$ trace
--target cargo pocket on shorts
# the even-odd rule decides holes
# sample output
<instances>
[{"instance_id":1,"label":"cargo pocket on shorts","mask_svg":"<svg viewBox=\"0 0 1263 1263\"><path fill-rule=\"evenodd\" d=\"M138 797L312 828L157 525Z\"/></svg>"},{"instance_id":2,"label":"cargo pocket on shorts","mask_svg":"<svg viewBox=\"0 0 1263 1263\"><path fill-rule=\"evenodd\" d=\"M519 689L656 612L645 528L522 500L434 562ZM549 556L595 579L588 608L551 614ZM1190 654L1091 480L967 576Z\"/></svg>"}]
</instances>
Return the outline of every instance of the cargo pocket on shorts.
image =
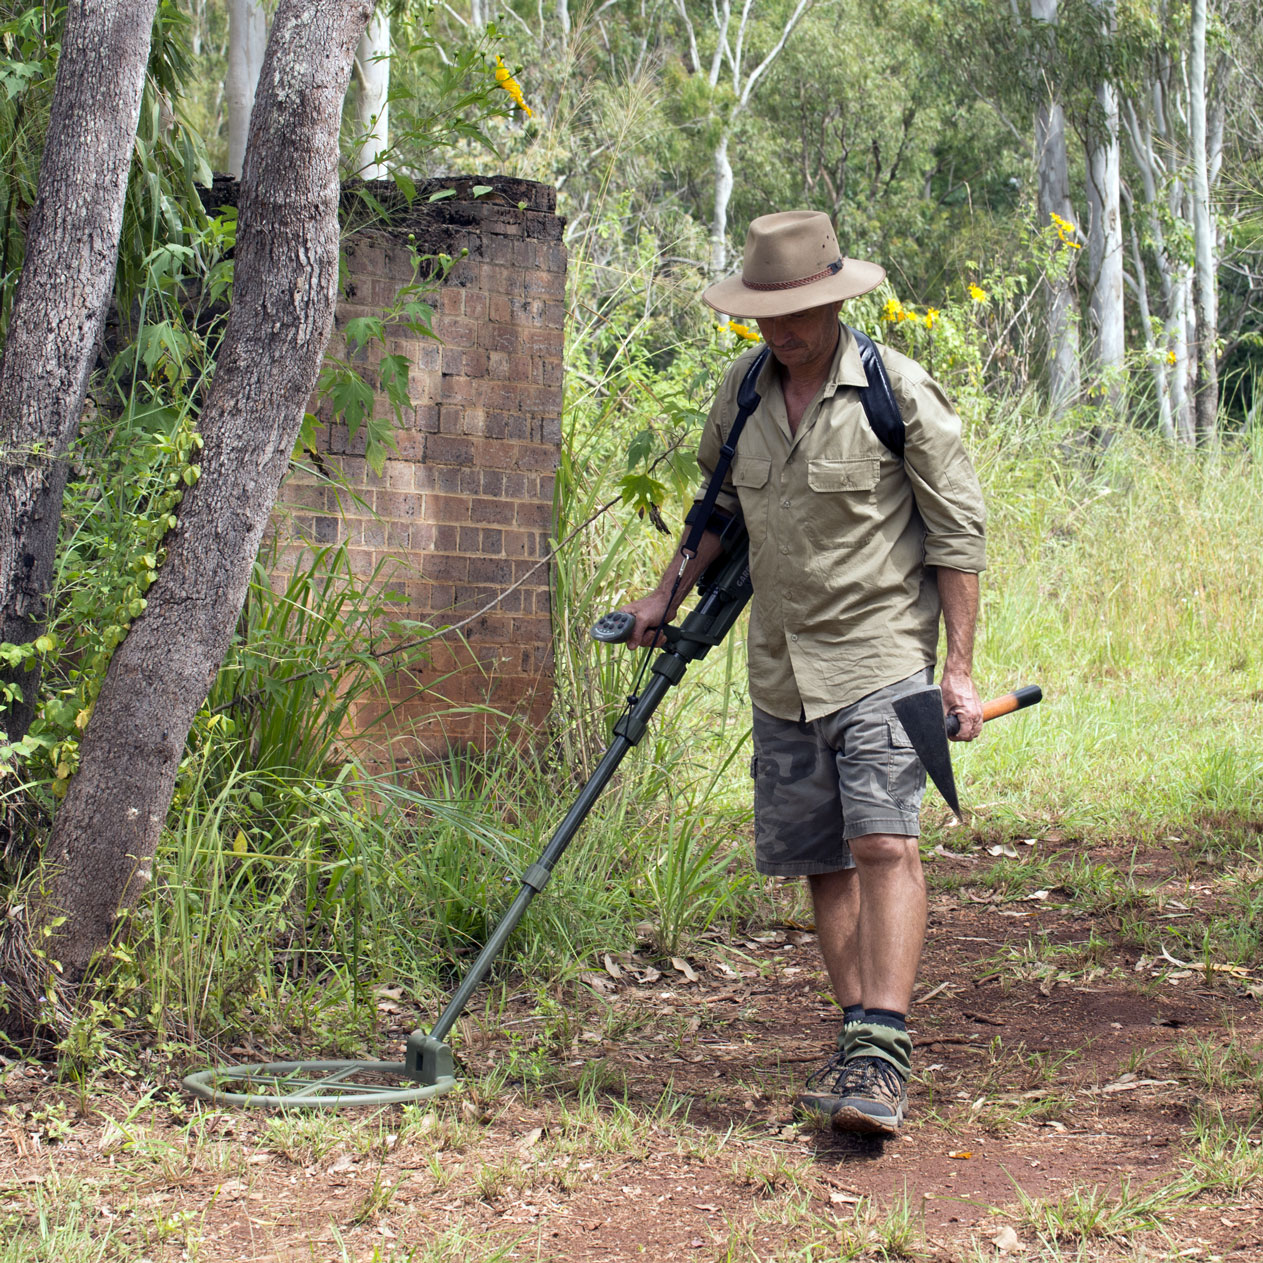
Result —
<instances>
[{"instance_id":1,"label":"cargo pocket on shorts","mask_svg":"<svg viewBox=\"0 0 1263 1263\"><path fill-rule=\"evenodd\" d=\"M892 798L902 805L911 806L917 803L924 787L924 772L920 761L905 730L897 718L890 718L887 722L889 747L887 761L887 789Z\"/></svg>"}]
</instances>

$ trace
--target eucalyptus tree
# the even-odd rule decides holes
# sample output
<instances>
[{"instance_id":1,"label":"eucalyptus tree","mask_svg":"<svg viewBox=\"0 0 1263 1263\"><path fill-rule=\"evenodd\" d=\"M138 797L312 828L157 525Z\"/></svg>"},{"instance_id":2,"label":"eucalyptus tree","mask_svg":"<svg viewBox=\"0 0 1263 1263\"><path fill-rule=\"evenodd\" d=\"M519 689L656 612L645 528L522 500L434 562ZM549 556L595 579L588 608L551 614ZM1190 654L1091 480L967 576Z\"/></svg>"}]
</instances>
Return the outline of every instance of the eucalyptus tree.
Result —
<instances>
[{"instance_id":1,"label":"eucalyptus tree","mask_svg":"<svg viewBox=\"0 0 1263 1263\"><path fill-rule=\"evenodd\" d=\"M338 279L339 126L356 46L372 13L372 0L281 0L272 24L252 116L239 201L233 302L199 429L204 445L198 478L181 504L178 526L166 538L167 557L147 595L147 605L112 658L81 744L80 768L56 817L46 853L55 875L41 914L50 933L48 949L70 978L79 977L110 935L116 915L142 889L167 812L189 728L227 649L244 600L250 573L316 379L333 321Z\"/></svg>"},{"instance_id":2,"label":"eucalyptus tree","mask_svg":"<svg viewBox=\"0 0 1263 1263\"><path fill-rule=\"evenodd\" d=\"M391 55L391 31L389 14L384 8L375 12L357 46L354 62L354 78L356 86L354 97L352 151L349 164L352 172L365 179L380 179L388 173L383 156L389 145L389 102Z\"/></svg>"},{"instance_id":3,"label":"eucalyptus tree","mask_svg":"<svg viewBox=\"0 0 1263 1263\"><path fill-rule=\"evenodd\" d=\"M714 135L712 155L713 196L710 217L710 271L717 276L725 272L728 261L728 212L733 190L734 173L728 150L737 121L748 110L756 92L810 6L813 0L796 0L792 8L769 21L764 12L754 13L754 0L742 0L740 11L734 14L732 0L722 0L704 7L689 0L674 0L688 45L688 65L694 75L704 76L711 95Z\"/></svg>"},{"instance_id":4,"label":"eucalyptus tree","mask_svg":"<svg viewBox=\"0 0 1263 1263\"><path fill-rule=\"evenodd\" d=\"M254 97L266 45L267 31L266 17L261 0L229 0L229 39L224 91L228 123L228 173L240 180Z\"/></svg>"},{"instance_id":5,"label":"eucalyptus tree","mask_svg":"<svg viewBox=\"0 0 1263 1263\"><path fill-rule=\"evenodd\" d=\"M66 456L77 433L114 279L132 149L136 133L157 0L72 0L66 7L60 54L34 206L27 227L24 262L10 314L0 378L0 641L19 647L33 645L43 630L67 472ZM1 685L12 698L5 724L10 741L20 738L30 724L38 673L34 658L26 658Z\"/></svg>"},{"instance_id":6,"label":"eucalyptus tree","mask_svg":"<svg viewBox=\"0 0 1263 1263\"><path fill-rule=\"evenodd\" d=\"M1076 230L1078 218L1071 200L1065 113L1052 64L1055 58L1058 0L1031 0L1030 11L1037 48L1041 50L1032 84L1035 96L1034 144L1037 179L1037 200L1040 227L1046 231L1051 223L1060 227L1059 238L1064 238ZM1053 415L1059 415L1080 394L1080 355L1078 302L1074 264L1076 242L1062 242L1063 250L1069 245L1069 266L1047 278L1048 398Z\"/></svg>"},{"instance_id":7,"label":"eucalyptus tree","mask_svg":"<svg viewBox=\"0 0 1263 1263\"><path fill-rule=\"evenodd\" d=\"M1099 71L1095 88L1096 110L1087 132L1087 182L1088 320L1089 336L1087 349L1095 396L1115 414L1121 402L1124 381L1126 349L1118 87L1108 60ZM1101 42L1108 47L1115 29L1115 0L1088 0L1099 13Z\"/></svg>"},{"instance_id":8,"label":"eucalyptus tree","mask_svg":"<svg viewBox=\"0 0 1263 1263\"><path fill-rule=\"evenodd\" d=\"M1196 381L1194 400L1195 426L1198 445L1209 446L1217 443L1218 391L1217 356L1218 322L1218 293L1217 244L1210 197L1210 158L1208 154L1207 95L1207 0L1192 0L1189 69L1192 206L1194 253L1194 300L1197 334L1195 347Z\"/></svg>"}]
</instances>

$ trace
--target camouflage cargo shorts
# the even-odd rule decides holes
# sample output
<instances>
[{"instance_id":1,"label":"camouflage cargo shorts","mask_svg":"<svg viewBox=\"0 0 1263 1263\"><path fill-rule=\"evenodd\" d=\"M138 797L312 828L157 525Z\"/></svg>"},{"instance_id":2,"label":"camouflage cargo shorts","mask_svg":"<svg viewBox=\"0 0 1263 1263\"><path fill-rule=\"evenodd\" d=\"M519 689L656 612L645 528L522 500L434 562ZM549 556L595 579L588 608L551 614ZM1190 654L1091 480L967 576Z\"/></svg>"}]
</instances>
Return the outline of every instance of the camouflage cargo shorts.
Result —
<instances>
[{"instance_id":1,"label":"camouflage cargo shorts","mask_svg":"<svg viewBox=\"0 0 1263 1263\"><path fill-rule=\"evenodd\" d=\"M756 866L761 873L780 876L814 875L854 867L848 839L872 833L919 836L919 808L926 783L925 771L893 709L892 701L933 681L931 667L884 688L812 723L778 719L754 707L753 720Z\"/></svg>"}]
</instances>

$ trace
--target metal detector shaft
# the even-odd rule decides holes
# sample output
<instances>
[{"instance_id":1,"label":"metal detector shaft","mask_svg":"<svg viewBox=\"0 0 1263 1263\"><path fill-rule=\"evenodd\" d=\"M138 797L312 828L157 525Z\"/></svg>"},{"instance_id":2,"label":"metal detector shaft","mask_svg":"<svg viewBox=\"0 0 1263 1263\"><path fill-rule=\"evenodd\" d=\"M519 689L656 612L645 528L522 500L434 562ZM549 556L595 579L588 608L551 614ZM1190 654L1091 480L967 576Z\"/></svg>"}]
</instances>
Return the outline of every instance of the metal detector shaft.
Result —
<instances>
[{"instance_id":1,"label":"metal detector shaft","mask_svg":"<svg viewBox=\"0 0 1263 1263\"><path fill-rule=\"evenodd\" d=\"M421 1082L432 1082L432 1076L450 1072L451 1053L443 1042L504 946L533 898L545 888L551 873L627 752L640 741L654 712L670 688L681 680L690 662L700 659L724 638L751 596L747 536L740 519L734 519L722 536L722 553L706 570L698 585L700 600L679 626L662 629L667 642L650 668L650 682L632 706L617 722L609 748L539 857L521 877L522 887L429 1033L414 1032L408 1041L407 1066Z\"/></svg>"}]
</instances>

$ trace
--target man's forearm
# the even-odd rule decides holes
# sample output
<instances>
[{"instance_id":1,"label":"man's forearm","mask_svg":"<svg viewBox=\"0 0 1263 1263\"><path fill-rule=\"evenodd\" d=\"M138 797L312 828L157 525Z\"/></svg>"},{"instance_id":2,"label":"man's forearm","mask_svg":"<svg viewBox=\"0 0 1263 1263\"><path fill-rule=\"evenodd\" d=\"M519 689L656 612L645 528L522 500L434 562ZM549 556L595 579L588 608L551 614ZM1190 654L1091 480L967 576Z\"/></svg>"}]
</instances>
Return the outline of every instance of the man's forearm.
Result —
<instances>
[{"instance_id":1,"label":"man's forearm","mask_svg":"<svg viewBox=\"0 0 1263 1263\"><path fill-rule=\"evenodd\" d=\"M978 574L938 567L937 580L943 613L947 645L947 655L941 679L942 694L945 711L956 715L960 724L956 739L973 740L982 728L982 704L972 677L974 641L979 605L979 581Z\"/></svg>"},{"instance_id":2,"label":"man's forearm","mask_svg":"<svg viewBox=\"0 0 1263 1263\"><path fill-rule=\"evenodd\" d=\"M974 645L979 605L979 579L978 574L938 567L937 578L943 615L947 646L946 671L961 671L972 676Z\"/></svg>"}]
</instances>

